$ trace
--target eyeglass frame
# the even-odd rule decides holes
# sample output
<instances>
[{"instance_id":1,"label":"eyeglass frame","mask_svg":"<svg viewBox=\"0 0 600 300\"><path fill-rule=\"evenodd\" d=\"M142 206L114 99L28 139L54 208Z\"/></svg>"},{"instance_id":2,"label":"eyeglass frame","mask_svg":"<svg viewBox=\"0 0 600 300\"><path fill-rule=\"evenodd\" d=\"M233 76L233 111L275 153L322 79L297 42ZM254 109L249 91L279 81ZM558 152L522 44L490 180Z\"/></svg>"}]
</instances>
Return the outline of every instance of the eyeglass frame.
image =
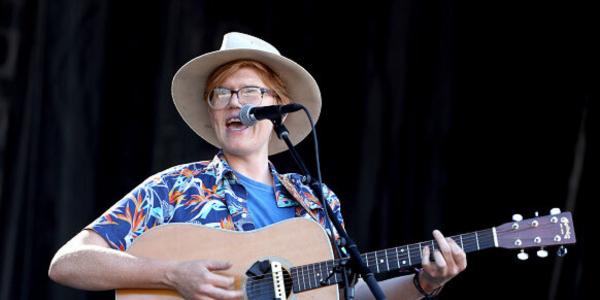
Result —
<instances>
[{"instance_id":1,"label":"eyeglass frame","mask_svg":"<svg viewBox=\"0 0 600 300\"><path fill-rule=\"evenodd\" d=\"M213 109L218 110L223 109L228 106L231 102L234 93L236 94L239 104L247 104L242 102L238 93L244 89L251 88L257 88L261 93L260 97L260 101L257 105L261 104L265 94L269 95L273 97L278 97L277 93L272 90L268 88L256 86L245 86L235 90L224 87L218 87L214 88L208 95L207 100L208 105ZM228 90L230 93L227 103L223 107L219 108L215 108L211 101L214 91L218 89Z\"/></svg>"}]
</instances>

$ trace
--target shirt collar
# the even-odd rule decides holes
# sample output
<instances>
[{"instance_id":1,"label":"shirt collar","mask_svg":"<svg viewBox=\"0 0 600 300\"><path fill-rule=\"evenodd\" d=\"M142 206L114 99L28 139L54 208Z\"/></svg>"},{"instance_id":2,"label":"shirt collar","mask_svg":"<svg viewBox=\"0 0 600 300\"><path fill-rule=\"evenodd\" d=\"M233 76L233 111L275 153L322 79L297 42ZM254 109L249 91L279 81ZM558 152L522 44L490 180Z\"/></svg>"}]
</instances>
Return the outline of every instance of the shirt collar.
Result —
<instances>
[{"instance_id":1,"label":"shirt collar","mask_svg":"<svg viewBox=\"0 0 600 300\"><path fill-rule=\"evenodd\" d=\"M225 177L232 179L236 179L232 169L227 162L221 149L214 157L211 162L207 165L206 170L211 173L215 176L215 184L221 184L222 179Z\"/></svg>"},{"instance_id":2,"label":"shirt collar","mask_svg":"<svg viewBox=\"0 0 600 300\"><path fill-rule=\"evenodd\" d=\"M215 156L211 162L207 165L206 170L215 176L215 184L220 185L225 177L231 183L236 183L238 182L233 169L228 163L221 149ZM273 184L276 197L276 203L278 207L287 207L297 205L292 201L290 201L290 195L286 187L282 182L282 180L286 180L287 178L279 174L273 164L269 160L268 164L274 181Z\"/></svg>"}]
</instances>

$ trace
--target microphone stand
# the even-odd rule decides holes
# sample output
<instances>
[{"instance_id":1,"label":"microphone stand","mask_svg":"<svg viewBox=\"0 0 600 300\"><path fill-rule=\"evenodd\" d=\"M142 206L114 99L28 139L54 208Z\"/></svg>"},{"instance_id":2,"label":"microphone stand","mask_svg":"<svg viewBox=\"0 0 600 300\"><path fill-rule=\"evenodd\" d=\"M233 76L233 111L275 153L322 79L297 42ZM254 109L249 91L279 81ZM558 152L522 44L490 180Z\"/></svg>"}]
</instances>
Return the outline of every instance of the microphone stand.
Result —
<instances>
[{"instance_id":1,"label":"microphone stand","mask_svg":"<svg viewBox=\"0 0 600 300\"><path fill-rule=\"evenodd\" d=\"M334 241L332 241L341 257L341 252L339 247L346 247L349 253L350 265L349 267L344 260L340 257L341 267L345 285L345 295L346 299L350 299L354 298L354 286L350 287L348 278L348 274L355 274L352 269L356 269L366 283L374 297L378 300L385 300L386 298L381 288L375 278L373 273L366 265L362 259L356 243L351 239L343 228L329 205L325 200L323 194L323 190L320 181L311 176L304 163L289 138L289 131L283 124L281 115L279 118L271 119L274 125L274 129L278 137L284 141L288 147L295 161L301 169L304 175L308 180L311 188L315 193L320 202L325 209L329 224L333 224L340 236L340 246ZM304 109L307 114L310 120L310 115L306 109ZM312 130L315 130L314 125Z\"/></svg>"}]
</instances>

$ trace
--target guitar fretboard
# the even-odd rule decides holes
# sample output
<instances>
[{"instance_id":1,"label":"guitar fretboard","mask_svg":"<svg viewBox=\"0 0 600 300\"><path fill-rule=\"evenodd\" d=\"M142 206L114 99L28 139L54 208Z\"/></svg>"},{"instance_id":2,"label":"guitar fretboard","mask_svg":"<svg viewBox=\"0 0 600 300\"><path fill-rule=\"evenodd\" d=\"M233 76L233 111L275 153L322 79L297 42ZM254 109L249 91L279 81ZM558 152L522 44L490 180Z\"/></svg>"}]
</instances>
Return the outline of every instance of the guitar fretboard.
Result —
<instances>
[{"instance_id":1,"label":"guitar fretboard","mask_svg":"<svg viewBox=\"0 0 600 300\"><path fill-rule=\"evenodd\" d=\"M408 268L421 264L422 260L422 250L425 246L429 247L431 254L434 250L439 248L437 242L431 240L429 241L392 248L361 254L362 258L374 274ZM340 264L341 260L337 259L312 264L294 267L290 269L293 286L293 291L296 293L328 285L342 283L343 277L339 272L335 272L336 267ZM474 232L451 237L466 253L482 250L495 247L493 228Z\"/></svg>"}]
</instances>

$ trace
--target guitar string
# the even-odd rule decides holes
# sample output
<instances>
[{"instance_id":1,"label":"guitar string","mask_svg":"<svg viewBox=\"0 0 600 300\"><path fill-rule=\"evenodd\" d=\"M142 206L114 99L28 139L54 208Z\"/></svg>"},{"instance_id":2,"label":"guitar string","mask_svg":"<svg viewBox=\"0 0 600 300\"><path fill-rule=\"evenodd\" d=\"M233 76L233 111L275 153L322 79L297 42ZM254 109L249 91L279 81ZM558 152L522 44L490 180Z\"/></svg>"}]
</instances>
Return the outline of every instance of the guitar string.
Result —
<instances>
[{"instance_id":1,"label":"guitar string","mask_svg":"<svg viewBox=\"0 0 600 300\"><path fill-rule=\"evenodd\" d=\"M492 233L490 229L466 234L462 234L463 250L465 243L471 243L474 241L478 242L480 248L483 245L486 249L491 247L496 246L495 244L475 236L475 233L483 232L482 238L489 238L489 236L486 237L484 234L488 235ZM262 288L267 288L265 289L271 290L272 286L272 278L268 278L264 279L260 279L255 281L253 285L251 292L261 292ZM388 257L387 251L391 249L391 251L397 251L398 248L408 248L414 245L417 247L428 246L434 241L430 240L432 241L416 243L398 247L381 250L374 252L369 252L368 254L379 253L383 254ZM316 263L303 266L308 272L308 289L304 288L303 290L313 289L312 285L311 275L317 274L316 271L316 266L324 264L322 263ZM389 271L389 263L396 264L400 261L399 255L397 259L392 256L391 258L388 258L386 263ZM306 277L303 273L303 276L296 276L299 282L292 281L292 291L294 286L297 282L299 288L300 286L300 280L303 280L304 286L306 282L305 279ZM370 263L371 262L376 263L379 265L383 264L383 262L377 263L374 254L372 259L369 259L367 254L365 252L367 262ZM320 282L316 277L312 278L316 284L315 288L321 287ZM498 230L496 234L502 234L513 230ZM339 262L339 258L338 260L331 260L326 263L326 268L329 268L328 262ZM287 273L284 273L284 279L292 276ZM402 255L402 259L409 257L403 253ZM419 259L423 259L419 254L416 258ZM452 236L453 239L461 236ZM312 272L310 269L311 265L313 268ZM471 236L463 237L470 234ZM332 264L331 267L335 266L335 264ZM331 278L327 280L331 282ZM476 246L474 245L467 245L470 246ZM397 269L394 266L393 269ZM319 274L323 273L321 271ZM264 275L271 274L268 273Z\"/></svg>"},{"instance_id":2,"label":"guitar string","mask_svg":"<svg viewBox=\"0 0 600 300\"><path fill-rule=\"evenodd\" d=\"M266 278L258 279L252 282L252 284L249 289L247 294L251 293L255 295L259 294L265 291L272 291L273 287L273 282L272 278L268 277ZM308 289L305 288L301 291L322 287L321 283L322 281L313 276L318 273L316 271L306 270L313 274L309 274L308 275ZM297 276L298 280L297 284L300 288L300 279L304 280L306 276ZM396 262L400 261L392 257L388 259L388 262ZM284 273L284 279L288 279L292 275L288 273ZM320 263L312 264L302 266L308 269L308 266L313 266L313 268ZM471 242L477 239L474 237L466 240ZM295 284L293 280L291 284L292 286L292 292ZM329 285L333 284L338 282L330 283L332 278L330 278L328 284ZM265 273L264 276L269 275L273 273ZM431 242L424 242L419 244L432 243ZM247 277L250 278L255 278L260 276ZM316 286L312 286L314 280ZM312 281L309 276L313 275ZM417 245L420 243L412 244L410 245ZM327 269L330 266L326 265ZM327 261L332 262L333 260ZM463 238L463 243L465 240ZM394 247L390 249L395 249ZM375 260L372 261L375 262Z\"/></svg>"},{"instance_id":3,"label":"guitar string","mask_svg":"<svg viewBox=\"0 0 600 300\"><path fill-rule=\"evenodd\" d=\"M384 253L389 250L390 251L394 251L398 248L400 249L409 247L415 245L417 248L419 244L427 244L425 246L430 246L431 241L425 242L410 244L406 246L402 246L380 250L375 252L364 253L360 256L364 256L368 254L372 254L374 253L387 255ZM317 263L308 264L301 266L292 268L298 268L302 267L306 269L312 266L312 267L329 263L330 262L340 262L342 259L337 259L333 260L329 260ZM463 245L468 243L473 242L478 238L473 237L468 239L463 238ZM256 276L252 276L246 277L250 279L261 277L272 273L266 273L261 275ZM404 259L408 259L408 255L406 253L402 253L397 255L402 257ZM401 260L401 259L396 260L395 256L388 259L390 261L397 262ZM376 262L374 257L367 259L363 258L369 262ZM411 254L410 257L413 258L422 258L421 255L415 255ZM486 245L487 246L494 246L494 244ZM332 267L336 265L332 264ZM473 244L469 246L474 246ZM481 247L481 241L480 244Z\"/></svg>"},{"instance_id":4,"label":"guitar string","mask_svg":"<svg viewBox=\"0 0 600 300\"><path fill-rule=\"evenodd\" d=\"M377 254L382 254L389 258L387 259L388 271L390 263L398 265L399 261L408 259L409 255L404 253L400 255L399 253L397 258L392 257L394 256L389 257L387 251L397 251L398 248L408 248L412 246L418 247L427 246L433 242L433 240L430 241L411 244L404 246L402 246L380 250L375 252L371 252L363 254L366 258L367 264L374 265L380 265L384 263L382 262L377 263L375 256ZM490 229L471 233L463 234L463 236L470 235L462 239L463 246L474 241L479 242L479 248L483 245L486 249L496 245L474 236L476 232L484 238L487 238L484 234L488 235L492 233ZM335 267L335 262L339 262L341 260L337 259L327 261L327 262L315 263L302 266L302 270L306 269L310 274L304 275L301 277L297 275L298 280L303 280L307 275L310 282L310 277L316 275L316 266L322 267L324 263L326 268L329 268L329 262L334 262L330 267ZM414 258L419 259L423 259L419 254L415 257L411 254L410 256L411 260ZM288 273L284 273L284 280L292 276ZM505 230L503 231L497 231L497 233L505 233L512 230ZM373 257L369 258L367 254L373 254ZM454 236L450 238L454 239L461 236ZM251 277L249 279L260 277L260 276ZM266 273L263 275L269 275L272 273ZM308 286L311 287L312 283L311 281ZM310 270L311 266L314 270ZM466 245L469 246L476 246L474 245ZM408 265L403 267L409 267ZM392 268L396 270L396 267ZM267 278L269 281L271 278ZM482 234L478 233L482 232Z\"/></svg>"},{"instance_id":5,"label":"guitar string","mask_svg":"<svg viewBox=\"0 0 600 300\"><path fill-rule=\"evenodd\" d=\"M304 284L307 280L309 283L309 288L312 288L312 283L313 281L317 282L318 278L314 274L320 274L326 277L330 274L322 270L324 266L326 271L331 271L330 268L336 267L335 263L341 260L337 260L330 260L325 262L309 264L298 267L293 267L303 272L307 270L307 275L300 275L298 271L296 277L298 280L298 287L301 279ZM405 261L408 257L408 255L402 254L398 254L398 258L392 256L387 258L387 262L384 263L388 266L388 270L400 269L403 267L397 268L395 267L389 268L389 264L398 265L401 260ZM269 286L273 280L270 276L266 278L261 278L253 281L254 285L258 284L262 281L268 281ZM366 259L368 265L374 266L383 264L383 262L377 263L374 257ZM252 276L246 277L249 279L259 278L259 277L271 275L273 273L267 273L257 276ZM289 271L284 273L284 279L288 279L293 276ZM411 260L413 259L418 260L423 258L419 255L414 257L411 254ZM474 241L474 237L471 241L467 238L467 243ZM322 271L319 272L316 271L317 267ZM410 267L409 265L405 265L404 268ZM295 285L293 281L291 285Z\"/></svg>"},{"instance_id":6,"label":"guitar string","mask_svg":"<svg viewBox=\"0 0 600 300\"><path fill-rule=\"evenodd\" d=\"M322 271L318 273L316 271L316 266L322 267L323 262L301 266L310 274L300 276L296 276L298 282L291 281L292 292L295 284L297 284L300 289L300 280L303 280L303 285L306 285L304 280L308 279L308 289L305 286L302 291L322 287L321 283L322 281L313 276L316 274L322 274ZM366 253L364 254L368 263L372 262L380 265L384 263L382 262L377 263L375 256L377 254L382 254L389 258L386 263L389 272L389 263L396 264L400 261L400 254L396 254L398 255L397 259L393 257L389 257L387 251L397 251L398 248L408 248L412 246L420 247L427 246L433 242L431 239L430 241L417 243ZM471 233L463 234L462 235L463 250L465 243L477 242L479 248L483 245L485 249L496 246L495 243L481 239L483 238L491 238L485 235L493 235L492 230L488 229ZM272 278L254 280L252 287L248 292L255 295L264 291L265 290L272 290ZM336 260L330 260L324 263L327 271L329 267L329 262L334 262L330 267L335 267L335 263L341 261L338 259ZM509 229L505 230L496 230L497 236L514 230ZM284 273L284 279L289 279L292 275L288 273ZM337 283L333 277L334 283L330 282L332 278L327 279L329 285ZM311 275L315 283L315 287L312 287ZM402 260L409 257L403 253L402 256ZM372 259L368 259L368 254L374 254ZM417 255L416 259L422 259L421 255ZM456 239L461 236L454 236L450 238ZM482 238L474 235L477 234L482 236ZM310 269L311 265L313 268L312 272ZM268 275L272 273L267 273L263 275ZM466 245L469 246L476 246L474 245ZM391 268L396 270L396 267ZM465 237L467 235L472 235L470 236Z\"/></svg>"},{"instance_id":7,"label":"guitar string","mask_svg":"<svg viewBox=\"0 0 600 300\"><path fill-rule=\"evenodd\" d=\"M324 263L316 263L302 266L306 268L309 274L301 276L296 275L297 283L292 280L291 284L292 292L296 283L300 289L300 280L302 280L305 286L298 292L323 287L321 284L322 280L315 277L316 271L316 266ZM246 293L251 296L261 295L264 291L272 291L273 287L272 278L265 278L254 281L250 290ZM412 244L405 246L390 248L378 251L376 253L383 252L387 256L386 250L391 249L395 250L398 248L402 248L420 244L428 247L432 240L427 242L424 242ZM400 261L399 256L398 259L392 257L387 259L388 272L390 270L389 263L396 264ZM483 241L477 241L481 244L484 244L485 249L495 246L495 244L485 240ZM481 240L473 235L471 238L463 238L463 244L475 241L476 240ZM335 278L329 278L327 281L328 285L336 284ZM292 276L288 273L284 273L284 278L288 279ZM376 263L375 257L373 255L373 259L367 259L367 261ZM505 233L512 230L507 230L505 231L497 231L497 233ZM328 263L335 260L326 261L326 268L329 268ZM306 286L306 276L308 276L308 289ZM309 266L313 266L313 271L309 270ZM312 286L313 279L315 282L315 287ZM333 283L331 283L331 279L335 279ZM417 258L423 259L420 255ZM381 261L378 265L384 264ZM397 269L395 266L391 269ZM267 273L264 275L268 275L272 273ZM402 258L405 258L403 253ZM334 261L339 262L339 259ZM311 275L313 276L311 281ZM318 273L323 273L322 271Z\"/></svg>"},{"instance_id":8,"label":"guitar string","mask_svg":"<svg viewBox=\"0 0 600 300\"><path fill-rule=\"evenodd\" d=\"M495 243L491 243L481 239L490 237L485 235L493 234L490 228L485 230L449 237L454 239L462 237L463 250L465 243L477 242L479 248L483 245L486 249L495 246ZM431 240L430 241L411 244L404 246L395 247L367 253L360 256L366 256L365 261L376 263L380 266L383 262L377 263L375 255L378 254L382 254L388 257L387 251L397 251L398 248L409 248L414 245L417 247L430 246L428 245L435 241ZM322 281L313 276L316 274L322 274L322 271L318 273L316 271L316 266L322 267L323 262L319 263L315 263L302 266L302 268L306 268L308 279L308 289L304 288L301 291L322 287L321 283ZM258 295L264 291L272 291L272 278L256 279L247 294ZM400 261L399 253L397 258L392 257L387 259L387 267L389 272L389 263L396 264ZM304 285L306 285L304 273L302 276L296 275L298 287L300 287L300 280L303 280ZM340 259L326 261L325 263L326 271L329 267L329 262L334 262L330 267L335 267L335 262L339 262ZM506 230L496 230L497 235L513 231L510 229ZM292 275L288 273L284 273L284 279L289 279ZM332 278L327 279L329 285L337 283L333 277L334 283L330 282ZM311 274L317 286L312 287ZM408 258L409 255L403 253L401 258ZM295 283L292 279L291 286L293 292ZM373 254L373 258L372 260L368 258L368 254ZM422 259L422 255L418 255L416 259ZM251 279L261 276L254 276L247 278ZM270 273L265 273L264 276L272 274ZM480 238L474 234L483 236ZM311 265L313 268L312 272L310 269ZM471 235L470 237L466 235Z\"/></svg>"}]
</instances>

